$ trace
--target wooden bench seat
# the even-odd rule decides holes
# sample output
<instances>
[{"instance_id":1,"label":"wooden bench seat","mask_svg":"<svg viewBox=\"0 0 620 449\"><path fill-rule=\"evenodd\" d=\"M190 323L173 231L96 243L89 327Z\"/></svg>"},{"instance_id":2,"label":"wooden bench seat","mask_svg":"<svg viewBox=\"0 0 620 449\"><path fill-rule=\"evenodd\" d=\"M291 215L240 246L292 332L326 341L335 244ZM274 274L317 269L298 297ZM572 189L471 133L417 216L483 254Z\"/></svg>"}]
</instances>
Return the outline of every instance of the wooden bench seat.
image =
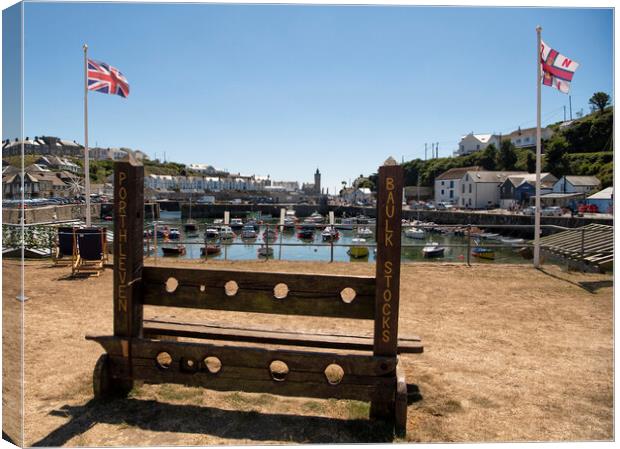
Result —
<instances>
[{"instance_id":1,"label":"wooden bench seat","mask_svg":"<svg viewBox=\"0 0 620 449\"><path fill-rule=\"evenodd\" d=\"M156 318L144 321L143 333L145 337L170 336L211 340L255 343L337 349L373 351L373 336L311 333L283 331L255 327L251 328L227 327L210 323L188 323ZM398 338L398 353L423 353L423 348L420 338L416 336Z\"/></svg>"}]
</instances>

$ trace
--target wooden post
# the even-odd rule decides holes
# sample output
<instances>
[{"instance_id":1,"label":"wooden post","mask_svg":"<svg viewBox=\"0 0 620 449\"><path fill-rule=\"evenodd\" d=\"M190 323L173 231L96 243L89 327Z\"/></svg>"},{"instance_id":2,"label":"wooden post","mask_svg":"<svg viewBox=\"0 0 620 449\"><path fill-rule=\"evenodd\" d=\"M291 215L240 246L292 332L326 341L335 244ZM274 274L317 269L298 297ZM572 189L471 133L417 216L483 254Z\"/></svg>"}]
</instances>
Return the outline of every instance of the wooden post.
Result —
<instances>
[{"instance_id":1,"label":"wooden post","mask_svg":"<svg viewBox=\"0 0 620 449\"><path fill-rule=\"evenodd\" d=\"M139 294L143 263L144 185L144 167L131 162L123 161L115 163L114 180L114 212L115 216L114 233L114 335L128 339L123 344L123 355L130 359L130 339L142 336L142 318L143 308Z\"/></svg>"},{"instance_id":2,"label":"wooden post","mask_svg":"<svg viewBox=\"0 0 620 449\"><path fill-rule=\"evenodd\" d=\"M401 233L403 170L394 159L390 158L379 169L377 191L377 211L376 240L377 244L376 265L376 285L375 308L374 341L373 353L377 356L397 356L398 336L399 290L401 256ZM391 419L394 415L394 397L373 401L371 405L371 417L383 419Z\"/></svg>"}]
</instances>

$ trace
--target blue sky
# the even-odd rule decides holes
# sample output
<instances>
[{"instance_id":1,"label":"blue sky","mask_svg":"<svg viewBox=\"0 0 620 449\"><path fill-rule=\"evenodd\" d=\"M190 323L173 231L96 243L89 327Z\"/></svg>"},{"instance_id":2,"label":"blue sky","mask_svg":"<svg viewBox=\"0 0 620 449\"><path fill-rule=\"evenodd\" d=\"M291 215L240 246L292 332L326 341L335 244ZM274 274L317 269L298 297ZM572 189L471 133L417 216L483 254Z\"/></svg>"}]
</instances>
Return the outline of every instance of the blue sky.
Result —
<instances>
[{"instance_id":1,"label":"blue sky","mask_svg":"<svg viewBox=\"0 0 620 449\"><path fill-rule=\"evenodd\" d=\"M535 26L541 24L545 42L581 64L572 84L573 111L588 110L587 100L595 90L613 94L613 14L611 9L416 7L358 6L26 3L25 8L24 135L55 135L83 142L83 75L82 42L89 43L89 56L119 68L131 82L130 98L89 93L90 143L102 146L124 146L183 163L202 162L246 174L270 175L277 180L309 181L318 166L329 190L362 173L372 173L390 154L399 160L424 156L424 142L440 142L440 155L451 155L463 133L506 132L535 125ZM543 90L543 123L561 120L569 97L545 86ZM2 138L16 137L16 125L5 119Z\"/></svg>"}]
</instances>

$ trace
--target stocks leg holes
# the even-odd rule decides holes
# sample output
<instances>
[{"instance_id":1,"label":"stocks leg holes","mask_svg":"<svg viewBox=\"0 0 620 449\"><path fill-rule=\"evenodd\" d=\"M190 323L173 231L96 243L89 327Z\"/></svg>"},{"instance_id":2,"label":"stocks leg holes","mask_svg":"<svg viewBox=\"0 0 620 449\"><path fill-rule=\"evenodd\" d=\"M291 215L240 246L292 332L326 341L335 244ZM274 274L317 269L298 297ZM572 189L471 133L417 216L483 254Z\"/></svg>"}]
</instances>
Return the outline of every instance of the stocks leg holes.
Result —
<instances>
[{"instance_id":1,"label":"stocks leg holes","mask_svg":"<svg viewBox=\"0 0 620 449\"><path fill-rule=\"evenodd\" d=\"M288 365L284 362L279 360L273 360L269 366L269 369L273 380L280 382L284 381L289 371Z\"/></svg>"},{"instance_id":2,"label":"stocks leg holes","mask_svg":"<svg viewBox=\"0 0 620 449\"><path fill-rule=\"evenodd\" d=\"M288 286L284 283L278 283L274 288L274 297L277 299L283 299L287 297L289 292L289 290Z\"/></svg>"},{"instance_id":3,"label":"stocks leg holes","mask_svg":"<svg viewBox=\"0 0 620 449\"><path fill-rule=\"evenodd\" d=\"M204 358L203 362L207 370L212 374L216 374L221 371L222 365L222 364L219 358L211 356Z\"/></svg>"}]
</instances>

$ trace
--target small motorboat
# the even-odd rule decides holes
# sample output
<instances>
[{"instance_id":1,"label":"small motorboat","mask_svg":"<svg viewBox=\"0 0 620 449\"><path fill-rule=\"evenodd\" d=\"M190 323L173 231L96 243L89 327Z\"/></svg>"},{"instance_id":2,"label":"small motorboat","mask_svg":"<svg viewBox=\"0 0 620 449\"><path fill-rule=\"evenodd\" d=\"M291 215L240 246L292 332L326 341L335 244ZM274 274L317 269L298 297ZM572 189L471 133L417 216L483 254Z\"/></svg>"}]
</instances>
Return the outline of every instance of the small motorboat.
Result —
<instances>
[{"instance_id":1,"label":"small motorboat","mask_svg":"<svg viewBox=\"0 0 620 449\"><path fill-rule=\"evenodd\" d=\"M297 234L298 239L307 240L314 239L315 229L314 225L309 225L306 224L302 225Z\"/></svg>"},{"instance_id":2,"label":"small motorboat","mask_svg":"<svg viewBox=\"0 0 620 449\"><path fill-rule=\"evenodd\" d=\"M252 225L248 224L246 224L242 229L241 234L241 238L245 240L254 239L257 237L257 233Z\"/></svg>"},{"instance_id":3,"label":"small motorboat","mask_svg":"<svg viewBox=\"0 0 620 449\"><path fill-rule=\"evenodd\" d=\"M201 254L202 256L219 254L221 251L221 245L217 243L210 243L212 244L207 244L203 247L201 249Z\"/></svg>"},{"instance_id":4,"label":"small motorboat","mask_svg":"<svg viewBox=\"0 0 620 449\"><path fill-rule=\"evenodd\" d=\"M495 233L489 233L483 232L479 234L478 233L478 237L482 239L491 240L500 240L501 236L499 234Z\"/></svg>"},{"instance_id":5,"label":"small motorboat","mask_svg":"<svg viewBox=\"0 0 620 449\"><path fill-rule=\"evenodd\" d=\"M243 220L240 218L232 218L230 222L230 228L232 228L234 230L241 230L243 227Z\"/></svg>"},{"instance_id":6,"label":"small motorboat","mask_svg":"<svg viewBox=\"0 0 620 449\"><path fill-rule=\"evenodd\" d=\"M214 227L208 227L205 231L204 238L207 240L214 240L219 238L220 234L218 228Z\"/></svg>"},{"instance_id":7,"label":"small motorboat","mask_svg":"<svg viewBox=\"0 0 620 449\"><path fill-rule=\"evenodd\" d=\"M355 218L342 218L341 221L333 226L337 229L344 230L353 230L353 227L356 222Z\"/></svg>"},{"instance_id":8,"label":"small motorboat","mask_svg":"<svg viewBox=\"0 0 620 449\"><path fill-rule=\"evenodd\" d=\"M369 253L369 249L366 245L366 240L362 238L353 238L351 241L352 245L347 252L350 257L357 258L363 258L368 257Z\"/></svg>"},{"instance_id":9,"label":"small motorboat","mask_svg":"<svg viewBox=\"0 0 620 449\"><path fill-rule=\"evenodd\" d=\"M295 218L285 217L283 224L283 228L286 230L291 230L295 228L296 224Z\"/></svg>"},{"instance_id":10,"label":"small motorboat","mask_svg":"<svg viewBox=\"0 0 620 449\"><path fill-rule=\"evenodd\" d=\"M186 250L185 246L181 244L176 244L178 245L166 245L162 246L162 250L163 256L171 257L174 256L180 256L185 255L186 251Z\"/></svg>"},{"instance_id":11,"label":"small motorboat","mask_svg":"<svg viewBox=\"0 0 620 449\"><path fill-rule=\"evenodd\" d=\"M513 246L517 245L521 245L525 243L525 240L522 238L509 238L505 237L507 238L501 238L500 241L504 244Z\"/></svg>"},{"instance_id":12,"label":"small motorboat","mask_svg":"<svg viewBox=\"0 0 620 449\"><path fill-rule=\"evenodd\" d=\"M320 224L324 222L324 217L316 211L315 210L307 219L307 221L314 223Z\"/></svg>"},{"instance_id":13,"label":"small motorboat","mask_svg":"<svg viewBox=\"0 0 620 449\"><path fill-rule=\"evenodd\" d=\"M369 228L367 227L357 228L357 233L356 233L358 237L366 238L367 237L372 237L373 235L373 231Z\"/></svg>"},{"instance_id":14,"label":"small motorboat","mask_svg":"<svg viewBox=\"0 0 620 449\"><path fill-rule=\"evenodd\" d=\"M259 232L260 226L259 224L256 220L252 219L246 222L245 226L252 226L257 233Z\"/></svg>"},{"instance_id":15,"label":"small motorboat","mask_svg":"<svg viewBox=\"0 0 620 449\"><path fill-rule=\"evenodd\" d=\"M262 247L258 248L257 253L259 257L267 257L272 256L274 251L272 247L260 246Z\"/></svg>"},{"instance_id":16,"label":"small motorboat","mask_svg":"<svg viewBox=\"0 0 620 449\"><path fill-rule=\"evenodd\" d=\"M370 217L361 214L356 217L356 223L359 224L369 224Z\"/></svg>"},{"instance_id":17,"label":"small motorboat","mask_svg":"<svg viewBox=\"0 0 620 449\"><path fill-rule=\"evenodd\" d=\"M495 258L495 254L493 249L484 247L477 246L477 247L472 248L471 253L472 256L480 258L485 259L493 260Z\"/></svg>"},{"instance_id":18,"label":"small motorboat","mask_svg":"<svg viewBox=\"0 0 620 449\"><path fill-rule=\"evenodd\" d=\"M236 236L231 227L232 226L221 226L219 229L219 238L222 240L232 240Z\"/></svg>"},{"instance_id":19,"label":"small motorboat","mask_svg":"<svg viewBox=\"0 0 620 449\"><path fill-rule=\"evenodd\" d=\"M333 241L338 239L339 237L339 232L335 228L331 226L327 226L321 233L323 242L324 241Z\"/></svg>"},{"instance_id":20,"label":"small motorboat","mask_svg":"<svg viewBox=\"0 0 620 449\"><path fill-rule=\"evenodd\" d=\"M405 236L409 238L418 239L423 239L425 238L425 234L424 230L417 228L413 227L411 228L407 228L405 231Z\"/></svg>"},{"instance_id":21,"label":"small motorboat","mask_svg":"<svg viewBox=\"0 0 620 449\"><path fill-rule=\"evenodd\" d=\"M445 248L440 246L437 242L430 242L422 249L423 257L428 258L432 258L443 257L444 255Z\"/></svg>"},{"instance_id":22,"label":"small motorboat","mask_svg":"<svg viewBox=\"0 0 620 449\"><path fill-rule=\"evenodd\" d=\"M181 234L178 228L170 228L169 232L168 237L170 240L176 240L180 239Z\"/></svg>"},{"instance_id":23,"label":"small motorboat","mask_svg":"<svg viewBox=\"0 0 620 449\"><path fill-rule=\"evenodd\" d=\"M157 226L157 232L156 230L157 235L157 238L161 238L165 239L169 238L170 227L164 225L162 226Z\"/></svg>"},{"instance_id":24,"label":"small motorboat","mask_svg":"<svg viewBox=\"0 0 620 449\"><path fill-rule=\"evenodd\" d=\"M198 226L196 222L192 221L187 221L183 226L184 230L186 234L196 234L198 231Z\"/></svg>"},{"instance_id":25,"label":"small motorboat","mask_svg":"<svg viewBox=\"0 0 620 449\"><path fill-rule=\"evenodd\" d=\"M217 226L222 225L224 224L224 220L222 219L216 219L213 221L213 225Z\"/></svg>"}]
</instances>

